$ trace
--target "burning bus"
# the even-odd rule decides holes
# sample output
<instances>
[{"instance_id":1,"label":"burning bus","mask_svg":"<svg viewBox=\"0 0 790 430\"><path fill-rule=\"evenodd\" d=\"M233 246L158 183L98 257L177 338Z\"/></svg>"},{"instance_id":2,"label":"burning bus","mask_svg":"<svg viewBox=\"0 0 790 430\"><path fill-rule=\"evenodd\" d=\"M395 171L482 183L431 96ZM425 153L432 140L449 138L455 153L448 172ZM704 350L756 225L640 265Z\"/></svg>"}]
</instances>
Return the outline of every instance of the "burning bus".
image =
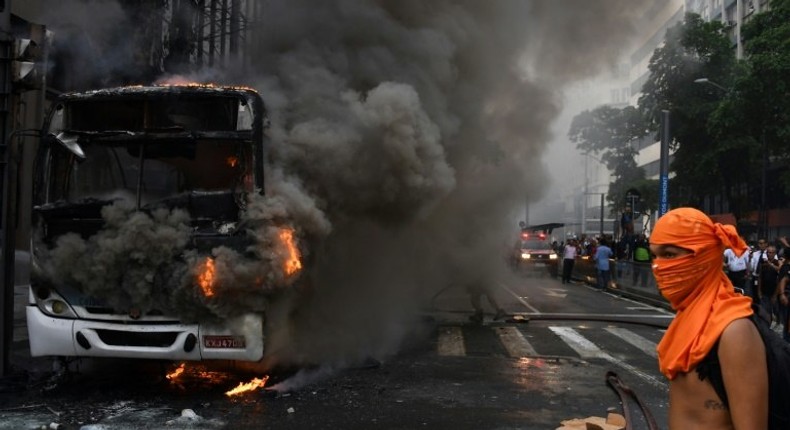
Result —
<instances>
[{"instance_id":1,"label":"burning bus","mask_svg":"<svg viewBox=\"0 0 790 430\"><path fill-rule=\"evenodd\" d=\"M296 231L283 219L264 215L266 200L263 196L265 107L259 94L250 88L197 85L124 87L61 95L54 103L43 128L35 164L31 284L26 314L32 356L117 357L181 360L222 359L256 361L263 357L266 299L280 287L294 283L301 269Z\"/></svg>"}]
</instances>

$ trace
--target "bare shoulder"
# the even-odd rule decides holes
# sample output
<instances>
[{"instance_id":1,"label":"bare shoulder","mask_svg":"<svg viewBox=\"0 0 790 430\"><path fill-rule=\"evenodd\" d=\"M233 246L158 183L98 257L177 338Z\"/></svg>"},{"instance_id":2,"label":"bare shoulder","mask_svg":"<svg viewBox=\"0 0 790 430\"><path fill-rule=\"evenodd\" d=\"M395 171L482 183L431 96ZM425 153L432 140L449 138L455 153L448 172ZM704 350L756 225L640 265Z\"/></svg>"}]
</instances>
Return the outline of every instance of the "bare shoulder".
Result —
<instances>
[{"instance_id":1,"label":"bare shoulder","mask_svg":"<svg viewBox=\"0 0 790 430\"><path fill-rule=\"evenodd\" d=\"M745 318L735 320L729 324L720 337L719 350L719 357L723 379L729 401L730 415L735 428L767 428L768 408L768 372L765 351L765 346L759 332L753 322Z\"/></svg>"},{"instance_id":2,"label":"bare shoulder","mask_svg":"<svg viewBox=\"0 0 790 430\"><path fill-rule=\"evenodd\" d=\"M720 337L718 354L721 362L724 368L741 368L743 367L754 368L756 363L765 363L765 353L764 344L758 330L752 321L746 318L741 318L733 321L726 327Z\"/></svg>"},{"instance_id":3,"label":"bare shoulder","mask_svg":"<svg viewBox=\"0 0 790 430\"><path fill-rule=\"evenodd\" d=\"M720 339L719 354L734 354L738 355L745 354L759 353L760 351L749 350L746 346L762 346L763 344L759 332L753 322L746 318L740 318L731 322L722 333ZM763 350L762 354L764 355L763 347L758 349Z\"/></svg>"}]
</instances>

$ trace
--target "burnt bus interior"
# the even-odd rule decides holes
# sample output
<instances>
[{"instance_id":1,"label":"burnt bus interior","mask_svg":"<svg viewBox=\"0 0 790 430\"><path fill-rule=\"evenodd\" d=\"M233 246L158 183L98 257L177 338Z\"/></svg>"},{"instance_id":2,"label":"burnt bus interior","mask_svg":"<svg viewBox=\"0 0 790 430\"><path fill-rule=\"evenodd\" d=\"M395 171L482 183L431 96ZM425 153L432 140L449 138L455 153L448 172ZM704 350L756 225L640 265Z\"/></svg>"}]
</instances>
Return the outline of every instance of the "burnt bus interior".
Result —
<instances>
[{"instance_id":1,"label":"burnt bus interior","mask_svg":"<svg viewBox=\"0 0 790 430\"><path fill-rule=\"evenodd\" d=\"M188 211L196 227L237 221L239 210L244 204L244 194L252 191L256 185L256 149L253 144L253 126L255 113L245 97L216 94L167 93L155 94L65 99L56 105L50 116L39 151L35 195L35 213L42 218L46 229L43 239L47 242L68 231L77 232L86 237L101 229L101 208L120 199L132 203L140 210L151 210L159 207L182 208Z\"/></svg>"}]
</instances>

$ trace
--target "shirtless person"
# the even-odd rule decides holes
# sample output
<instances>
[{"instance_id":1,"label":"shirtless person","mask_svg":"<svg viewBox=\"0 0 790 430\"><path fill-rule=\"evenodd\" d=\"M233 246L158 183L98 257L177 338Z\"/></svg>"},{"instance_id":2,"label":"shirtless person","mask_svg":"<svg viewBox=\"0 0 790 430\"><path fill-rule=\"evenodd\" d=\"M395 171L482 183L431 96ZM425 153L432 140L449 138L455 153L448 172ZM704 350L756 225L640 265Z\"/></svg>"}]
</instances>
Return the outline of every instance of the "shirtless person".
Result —
<instances>
[{"instance_id":1,"label":"shirtless person","mask_svg":"<svg viewBox=\"0 0 790 430\"><path fill-rule=\"evenodd\" d=\"M750 298L737 294L721 267L722 254L725 248L732 248L739 256L748 248L733 227L714 223L703 213L693 208L679 208L669 212L658 220L650 238L650 251L654 255L653 272L660 291L677 313L657 348L660 370L669 380L669 425L671 429L766 429L768 425L768 374L764 344L756 327L749 317L753 314ZM725 395L722 399L713 386L718 386Z\"/></svg>"}]
</instances>

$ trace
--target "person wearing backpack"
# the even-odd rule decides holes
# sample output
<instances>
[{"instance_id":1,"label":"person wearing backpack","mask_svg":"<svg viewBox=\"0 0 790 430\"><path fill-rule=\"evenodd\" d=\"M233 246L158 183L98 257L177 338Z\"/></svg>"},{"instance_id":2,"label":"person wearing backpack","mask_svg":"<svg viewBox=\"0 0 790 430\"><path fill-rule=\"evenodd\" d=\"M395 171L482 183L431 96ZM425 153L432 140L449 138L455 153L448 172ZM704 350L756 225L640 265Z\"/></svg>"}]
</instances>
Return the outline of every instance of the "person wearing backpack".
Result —
<instances>
[{"instance_id":1,"label":"person wearing backpack","mask_svg":"<svg viewBox=\"0 0 790 430\"><path fill-rule=\"evenodd\" d=\"M773 385L769 388L768 348L753 317L752 300L736 292L722 269L723 250L730 247L739 256L748 249L734 227L713 223L707 215L693 208L679 208L668 212L657 221L650 239L650 250L654 256L653 273L660 291L677 313L657 347L660 371L669 379L669 428L674 429L700 428L709 429L750 429L787 428L781 418L773 422L778 405L769 402L769 391L776 389Z\"/></svg>"}]
</instances>

